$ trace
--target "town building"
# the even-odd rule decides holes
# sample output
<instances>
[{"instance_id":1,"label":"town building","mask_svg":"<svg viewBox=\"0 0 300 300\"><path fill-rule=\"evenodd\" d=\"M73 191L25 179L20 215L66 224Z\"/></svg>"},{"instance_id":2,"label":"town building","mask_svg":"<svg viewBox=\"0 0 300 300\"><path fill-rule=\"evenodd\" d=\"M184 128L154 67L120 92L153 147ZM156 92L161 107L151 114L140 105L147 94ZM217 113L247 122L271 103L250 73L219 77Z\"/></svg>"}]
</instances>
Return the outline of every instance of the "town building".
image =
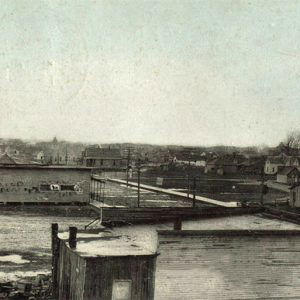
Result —
<instances>
[{"instance_id":1,"label":"town building","mask_svg":"<svg viewBox=\"0 0 300 300\"><path fill-rule=\"evenodd\" d=\"M277 174L278 170L278 168L283 167L286 165L286 156L281 155L279 156L272 156L267 158L265 164L264 170L265 174L272 175L273 175Z\"/></svg>"},{"instance_id":2,"label":"town building","mask_svg":"<svg viewBox=\"0 0 300 300\"><path fill-rule=\"evenodd\" d=\"M238 154L233 153L235 154L226 154L218 158L216 158L207 162L205 169L205 173L213 173L218 175L235 174L239 172L242 162L244 162L246 158L242 155Z\"/></svg>"},{"instance_id":3,"label":"town building","mask_svg":"<svg viewBox=\"0 0 300 300\"><path fill-rule=\"evenodd\" d=\"M299 182L300 174L299 170L295 167L289 166L285 167L281 167L279 168L277 173L277 177L276 181L279 183L288 184L286 185L291 185L295 184Z\"/></svg>"},{"instance_id":4,"label":"town building","mask_svg":"<svg viewBox=\"0 0 300 300\"><path fill-rule=\"evenodd\" d=\"M120 150L115 148L100 148L99 146L95 147L87 147L83 152L82 158L84 166L89 167L108 169L110 168L115 169L121 168L125 166L125 159L122 158Z\"/></svg>"}]
</instances>

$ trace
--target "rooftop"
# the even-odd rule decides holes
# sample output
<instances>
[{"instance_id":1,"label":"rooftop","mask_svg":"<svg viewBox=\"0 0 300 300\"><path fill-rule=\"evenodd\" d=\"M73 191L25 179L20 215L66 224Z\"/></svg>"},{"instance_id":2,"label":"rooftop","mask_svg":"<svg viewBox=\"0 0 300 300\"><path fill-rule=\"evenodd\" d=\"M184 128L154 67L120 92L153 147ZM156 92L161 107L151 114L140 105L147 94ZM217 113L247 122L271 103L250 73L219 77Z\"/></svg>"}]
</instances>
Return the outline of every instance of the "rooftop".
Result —
<instances>
[{"instance_id":1,"label":"rooftop","mask_svg":"<svg viewBox=\"0 0 300 300\"><path fill-rule=\"evenodd\" d=\"M87 158L107 158L120 159L122 158L121 153L119 149L102 148L96 147L87 147L84 152L84 156Z\"/></svg>"},{"instance_id":2,"label":"rooftop","mask_svg":"<svg viewBox=\"0 0 300 300\"><path fill-rule=\"evenodd\" d=\"M137 240L134 236L130 235L122 235L114 234L111 232L106 231L98 232L94 232L92 233L87 231L85 232L77 232L77 244L76 249L72 249L82 257L104 257L111 256L152 255L156 254L155 248L150 249L145 242ZM69 235L68 231L63 233L59 234L59 238L65 241L67 246L69 247L68 240Z\"/></svg>"}]
</instances>

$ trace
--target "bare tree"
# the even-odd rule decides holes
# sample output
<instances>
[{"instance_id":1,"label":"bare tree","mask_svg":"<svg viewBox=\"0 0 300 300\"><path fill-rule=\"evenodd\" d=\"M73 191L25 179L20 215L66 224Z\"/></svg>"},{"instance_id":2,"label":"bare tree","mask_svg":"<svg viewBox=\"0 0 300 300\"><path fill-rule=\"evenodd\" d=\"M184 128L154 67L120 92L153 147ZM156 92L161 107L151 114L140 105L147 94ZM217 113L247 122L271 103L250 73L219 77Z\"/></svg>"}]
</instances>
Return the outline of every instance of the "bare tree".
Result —
<instances>
[{"instance_id":1,"label":"bare tree","mask_svg":"<svg viewBox=\"0 0 300 300\"><path fill-rule=\"evenodd\" d=\"M286 140L284 144L286 153L288 155L292 155L300 149L300 130L293 130L288 133Z\"/></svg>"}]
</instances>

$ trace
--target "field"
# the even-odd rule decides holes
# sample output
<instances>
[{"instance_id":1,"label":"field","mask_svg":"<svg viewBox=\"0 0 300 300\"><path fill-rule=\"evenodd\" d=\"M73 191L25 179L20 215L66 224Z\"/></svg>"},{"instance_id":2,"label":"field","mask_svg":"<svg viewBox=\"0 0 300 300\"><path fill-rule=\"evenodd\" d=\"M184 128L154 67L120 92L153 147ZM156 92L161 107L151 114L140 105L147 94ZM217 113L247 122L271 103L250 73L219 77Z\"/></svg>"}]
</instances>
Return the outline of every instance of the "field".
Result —
<instances>
[{"instance_id":1,"label":"field","mask_svg":"<svg viewBox=\"0 0 300 300\"><path fill-rule=\"evenodd\" d=\"M261 182L256 178L241 178L198 176L196 179L196 195L200 195L209 198L228 202L232 201L247 202L260 202L261 196ZM163 180L161 187L169 189L174 189L191 194L193 193L194 185L193 177L188 178L187 176L172 176L168 175L161 177ZM270 188L268 192L264 197L264 203L272 203L276 200L287 196L286 193ZM155 176L154 174L143 173L141 177L141 183L153 185L157 186L159 176ZM138 181L135 176L132 181Z\"/></svg>"}]
</instances>

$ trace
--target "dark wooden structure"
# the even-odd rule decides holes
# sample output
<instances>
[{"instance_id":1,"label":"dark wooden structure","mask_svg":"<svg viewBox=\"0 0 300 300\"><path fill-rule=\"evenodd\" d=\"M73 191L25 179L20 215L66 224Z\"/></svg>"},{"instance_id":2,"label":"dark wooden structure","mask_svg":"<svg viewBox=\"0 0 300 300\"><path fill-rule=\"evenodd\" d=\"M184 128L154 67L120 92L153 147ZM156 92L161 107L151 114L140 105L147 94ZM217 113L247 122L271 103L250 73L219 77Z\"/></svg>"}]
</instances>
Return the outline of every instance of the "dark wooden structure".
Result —
<instances>
[{"instance_id":1,"label":"dark wooden structure","mask_svg":"<svg viewBox=\"0 0 300 300\"><path fill-rule=\"evenodd\" d=\"M91 300L95 299L112 300L150 300L154 299L154 289L156 260L157 254L151 252L129 242L119 237L102 238L98 233L84 232L79 232L74 237L74 228L70 228L69 241L63 237L52 237L53 256L53 294L55 299L82 300ZM58 231L55 226L54 234Z\"/></svg>"},{"instance_id":2,"label":"dark wooden structure","mask_svg":"<svg viewBox=\"0 0 300 300\"><path fill-rule=\"evenodd\" d=\"M153 207L131 208L105 207L102 208L103 218L103 224L108 225L134 224L157 223L168 221L174 222L173 221L179 218L183 220L215 217L228 216L259 213L263 211L263 207L241 207L235 208L213 207L198 207L194 208L190 207ZM96 213L101 214L101 208L92 205L90 206Z\"/></svg>"}]
</instances>

